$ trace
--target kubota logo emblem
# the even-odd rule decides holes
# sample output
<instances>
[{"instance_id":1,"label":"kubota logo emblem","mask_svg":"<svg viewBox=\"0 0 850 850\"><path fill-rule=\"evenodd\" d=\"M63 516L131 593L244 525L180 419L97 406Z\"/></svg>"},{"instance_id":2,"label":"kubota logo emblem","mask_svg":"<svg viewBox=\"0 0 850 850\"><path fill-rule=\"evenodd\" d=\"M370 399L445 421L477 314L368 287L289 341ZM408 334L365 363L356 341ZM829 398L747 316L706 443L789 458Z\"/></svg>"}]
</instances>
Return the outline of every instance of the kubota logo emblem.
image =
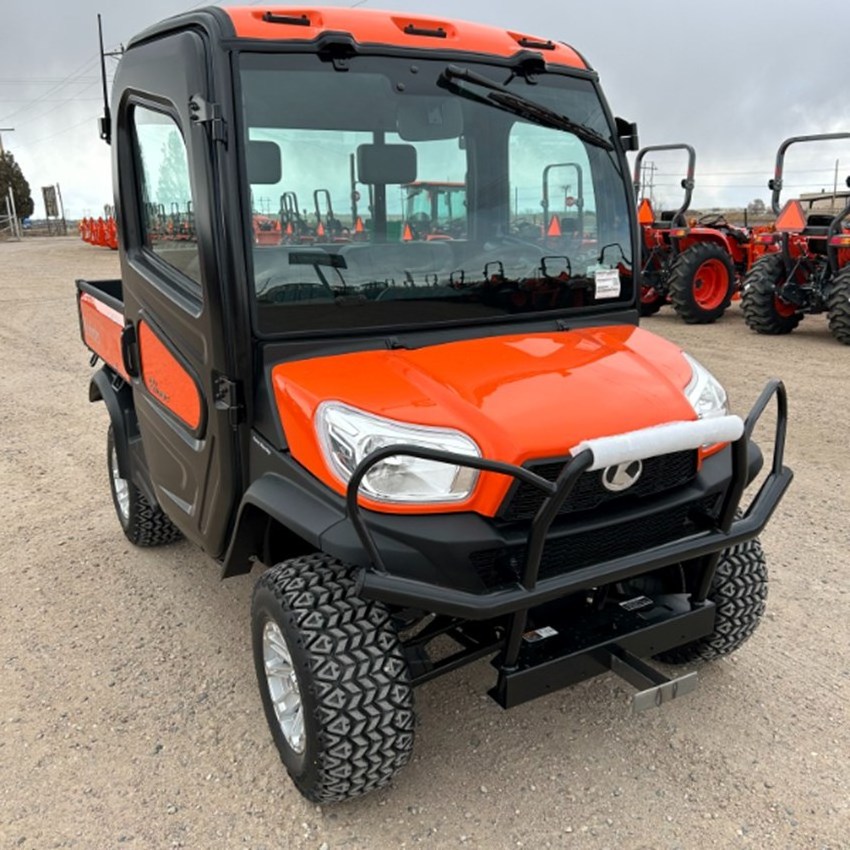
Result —
<instances>
[{"instance_id":1,"label":"kubota logo emblem","mask_svg":"<svg viewBox=\"0 0 850 850\"><path fill-rule=\"evenodd\" d=\"M607 467L603 470L602 477L603 486L609 491L616 492L624 491L634 485L640 478L643 470L643 466L641 460L635 460Z\"/></svg>"}]
</instances>

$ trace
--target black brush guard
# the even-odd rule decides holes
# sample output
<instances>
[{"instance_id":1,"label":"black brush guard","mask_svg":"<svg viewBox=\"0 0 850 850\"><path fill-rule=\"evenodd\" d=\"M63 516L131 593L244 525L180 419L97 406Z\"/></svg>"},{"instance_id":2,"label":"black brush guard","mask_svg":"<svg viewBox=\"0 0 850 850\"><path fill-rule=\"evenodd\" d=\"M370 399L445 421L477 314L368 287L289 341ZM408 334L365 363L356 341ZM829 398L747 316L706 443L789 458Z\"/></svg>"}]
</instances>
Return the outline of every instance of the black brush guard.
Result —
<instances>
[{"instance_id":1,"label":"black brush guard","mask_svg":"<svg viewBox=\"0 0 850 850\"><path fill-rule=\"evenodd\" d=\"M487 620L510 615L507 636L496 645L473 647L441 666L439 673L498 650L499 683L491 693L505 708L610 669L637 686L649 686L635 698L636 709L662 702L694 688L695 673L672 681L641 662L639 656L653 655L711 633L714 626L714 607L707 597L722 551L757 536L766 525L794 475L783 463L787 423L787 396L783 382L774 379L767 384L745 420L743 435L732 444L732 474L713 527L685 538L538 581L546 535L579 478L593 463L592 451L587 448L573 457L553 483L519 466L410 445L389 446L372 453L357 466L349 482L346 499L348 515L372 564L358 575L360 594L395 605L420 609L460 621ZM527 539L526 561L516 585L486 593L466 592L388 573L360 509L357 498L363 478L376 463L399 454L510 476L542 491L547 496L532 520ZM531 609L578 592L626 580L683 561L698 575L687 605L673 599L658 616L605 625L617 631L616 640L595 634L589 622L586 635L574 634L562 654L538 656L529 663L523 642ZM777 408L772 467L745 513L736 518L742 494L748 483L748 446L757 423L775 396ZM417 683L438 675L432 672L415 679Z\"/></svg>"}]
</instances>

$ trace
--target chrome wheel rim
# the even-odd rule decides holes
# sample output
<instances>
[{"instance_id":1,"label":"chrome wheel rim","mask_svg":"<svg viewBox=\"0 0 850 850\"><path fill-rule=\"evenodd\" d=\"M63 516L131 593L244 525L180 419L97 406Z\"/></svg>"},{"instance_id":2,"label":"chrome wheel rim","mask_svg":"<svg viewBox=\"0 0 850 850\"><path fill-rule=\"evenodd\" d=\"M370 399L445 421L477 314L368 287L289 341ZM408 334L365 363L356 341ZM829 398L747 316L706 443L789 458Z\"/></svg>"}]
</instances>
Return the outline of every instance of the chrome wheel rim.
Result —
<instances>
[{"instance_id":1,"label":"chrome wheel rim","mask_svg":"<svg viewBox=\"0 0 850 850\"><path fill-rule=\"evenodd\" d=\"M119 512L122 518L126 521L129 519L129 508L130 496L129 485L126 479L122 478L118 467L117 452L113 446L110 457L110 465L113 487Z\"/></svg>"},{"instance_id":2,"label":"chrome wheel rim","mask_svg":"<svg viewBox=\"0 0 850 850\"><path fill-rule=\"evenodd\" d=\"M298 754L303 753L305 746L303 711L300 689L289 650L279 626L274 621L266 621L263 631L263 653L264 669L270 697L279 726L289 747Z\"/></svg>"}]
</instances>

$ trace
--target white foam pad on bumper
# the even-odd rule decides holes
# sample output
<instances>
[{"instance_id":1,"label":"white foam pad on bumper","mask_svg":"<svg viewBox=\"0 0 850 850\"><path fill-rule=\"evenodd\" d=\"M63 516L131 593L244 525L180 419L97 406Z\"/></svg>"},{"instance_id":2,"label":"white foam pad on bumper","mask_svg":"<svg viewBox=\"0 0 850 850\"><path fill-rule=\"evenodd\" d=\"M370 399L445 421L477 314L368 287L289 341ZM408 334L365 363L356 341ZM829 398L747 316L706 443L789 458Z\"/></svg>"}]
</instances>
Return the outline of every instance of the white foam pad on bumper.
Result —
<instances>
[{"instance_id":1,"label":"white foam pad on bumper","mask_svg":"<svg viewBox=\"0 0 850 850\"><path fill-rule=\"evenodd\" d=\"M614 465L719 443L731 442L740 438L744 430L744 422L736 414L690 421L672 422L622 434L583 441L571 450L573 457L588 448L593 452L593 462L589 470L600 470Z\"/></svg>"}]
</instances>

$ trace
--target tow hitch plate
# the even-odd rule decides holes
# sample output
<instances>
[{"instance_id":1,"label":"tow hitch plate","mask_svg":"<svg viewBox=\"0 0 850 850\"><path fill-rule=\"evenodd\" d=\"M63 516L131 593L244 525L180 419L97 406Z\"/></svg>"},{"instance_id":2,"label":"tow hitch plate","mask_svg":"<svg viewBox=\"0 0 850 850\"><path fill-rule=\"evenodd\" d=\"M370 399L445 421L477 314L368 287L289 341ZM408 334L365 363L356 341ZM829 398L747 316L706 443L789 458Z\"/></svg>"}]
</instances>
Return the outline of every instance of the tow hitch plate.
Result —
<instances>
[{"instance_id":1,"label":"tow hitch plate","mask_svg":"<svg viewBox=\"0 0 850 850\"><path fill-rule=\"evenodd\" d=\"M633 710L637 713L657 706L693 691L697 685L697 672L691 672L672 680L634 655L615 645L599 650L600 660L614 672L638 690L632 701Z\"/></svg>"}]
</instances>

